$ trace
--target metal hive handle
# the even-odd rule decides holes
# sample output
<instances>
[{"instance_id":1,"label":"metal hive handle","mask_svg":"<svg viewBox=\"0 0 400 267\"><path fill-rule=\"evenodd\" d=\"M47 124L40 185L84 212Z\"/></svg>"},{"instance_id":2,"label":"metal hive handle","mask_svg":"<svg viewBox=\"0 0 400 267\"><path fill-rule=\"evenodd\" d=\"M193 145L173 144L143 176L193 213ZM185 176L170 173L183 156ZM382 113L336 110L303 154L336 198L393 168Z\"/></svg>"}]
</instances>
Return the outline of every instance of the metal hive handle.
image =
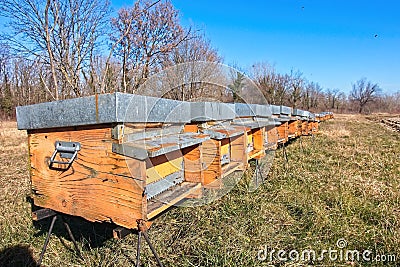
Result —
<instances>
[{"instance_id":1,"label":"metal hive handle","mask_svg":"<svg viewBox=\"0 0 400 267\"><path fill-rule=\"evenodd\" d=\"M78 151L82 148L79 142L74 142L56 141L55 144L55 149L50 159L49 168L50 166L51 168L54 163L66 165L70 166L77 157L77 155ZM55 160L55 158L59 152L61 158L67 158L70 160L66 161L61 161Z\"/></svg>"}]
</instances>

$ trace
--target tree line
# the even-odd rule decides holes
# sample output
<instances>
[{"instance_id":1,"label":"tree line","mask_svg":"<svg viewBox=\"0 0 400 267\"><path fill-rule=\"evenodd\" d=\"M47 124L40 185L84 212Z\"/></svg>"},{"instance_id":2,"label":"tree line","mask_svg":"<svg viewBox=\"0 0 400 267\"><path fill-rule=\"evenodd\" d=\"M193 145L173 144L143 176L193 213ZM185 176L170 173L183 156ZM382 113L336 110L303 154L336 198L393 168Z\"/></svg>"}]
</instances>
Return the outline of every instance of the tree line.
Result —
<instances>
[{"instance_id":1,"label":"tree line","mask_svg":"<svg viewBox=\"0 0 400 267\"><path fill-rule=\"evenodd\" d=\"M364 79L354 82L351 92L347 95L338 89L327 89L312 81L308 81L300 71L292 71L286 74L279 73L267 62L256 63L248 69L232 73L232 82L226 89L200 80L221 79L221 74L210 64L200 67L190 63L195 62L225 63L223 59L202 32L194 27L188 28L181 25L179 19L179 11L167 0L139 0L131 6L122 8L113 16L109 1L95 0L0 0L0 15L8 21L0 36L0 115L5 118L13 118L16 106L104 93L121 92L151 95L155 93L147 87L143 87L150 77L172 66L183 63L183 69L179 69L173 79L186 81L178 85L170 81L174 86L162 94L165 97L179 100L212 99L227 102L235 102L242 101L239 96L243 87L243 81L248 75L258 87L269 103L286 105L318 112L324 110L339 112L400 112L400 93L388 95L382 94L378 85Z\"/></svg>"}]
</instances>

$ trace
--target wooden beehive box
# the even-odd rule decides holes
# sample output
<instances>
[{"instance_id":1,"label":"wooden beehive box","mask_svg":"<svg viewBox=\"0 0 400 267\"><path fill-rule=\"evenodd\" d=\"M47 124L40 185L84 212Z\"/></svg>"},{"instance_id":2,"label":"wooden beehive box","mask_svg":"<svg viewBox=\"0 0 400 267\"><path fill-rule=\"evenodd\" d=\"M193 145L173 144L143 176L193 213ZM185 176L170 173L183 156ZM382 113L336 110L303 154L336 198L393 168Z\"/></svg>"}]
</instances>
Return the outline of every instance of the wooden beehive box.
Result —
<instances>
[{"instance_id":1,"label":"wooden beehive box","mask_svg":"<svg viewBox=\"0 0 400 267\"><path fill-rule=\"evenodd\" d=\"M239 124L242 125L246 128L245 134L246 148L245 153L246 151L247 159L248 161L252 159L259 159L265 156L265 127L260 125L258 122L250 121L251 120L247 121L243 121Z\"/></svg>"},{"instance_id":2,"label":"wooden beehive box","mask_svg":"<svg viewBox=\"0 0 400 267\"><path fill-rule=\"evenodd\" d=\"M200 130L211 137L211 139L203 143L203 153L202 160L204 168L204 184L205 188L222 188L223 184L223 178L235 171L239 170L243 170L246 168L247 164L245 134L246 129L244 127L227 125L215 125L206 129Z\"/></svg>"},{"instance_id":3,"label":"wooden beehive box","mask_svg":"<svg viewBox=\"0 0 400 267\"><path fill-rule=\"evenodd\" d=\"M294 126L295 128L295 137L298 137L302 135L302 115L304 111L299 109L293 109L292 117L296 119L296 122Z\"/></svg>"},{"instance_id":4,"label":"wooden beehive box","mask_svg":"<svg viewBox=\"0 0 400 267\"><path fill-rule=\"evenodd\" d=\"M292 111L290 107L282 106L277 106L271 105L272 113L272 117L281 124L277 126L278 138L278 144L282 144L286 143L289 139L289 123L291 119L290 115Z\"/></svg>"},{"instance_id":5,"label":"wooden beehive box","mask_svg":"<svg viewBox=\"0 0 400 267\"><path fill-rule=\"evenodd\" d=\"M309 119L309 112L307 111L303 111L303 113L301 117L302 121L302 135L307 135L311 134L310 130Z\"/></svg>"},{"instance_id":6,"label":"wooden beehive box","mask_svg":"<svg viewBox=\"0 0 400 267\"><path fill-rule=\"evenodd\" d=\"M308 128L308 133L310 134L314 134L315 132L315 123L314 125L315 119L315 115L313 113L309 112L309 116L308 125L307 124Z\"/></svg>"},{"instance_id":7,"label":"wooden beehive box","mask_svg":"<svg viewBox=\"0 0 400 267\"><path fill-rule=\"evenodd\" d=\"M302 135L308 135L310 134L309 129L309 124L308 120L303 120L302 123Z\"/></svg>"},{"instance_id":8,"label":"wooden beehive box","mask_svg":"<svg viewBox=\"0 0 400 267\"><path fill-rule=\"evenodd\" d=\"M310 127L309 131L310 130L312 134L316 134L314 133L318 132L318 122L317 115L313 113L310 113L310 119L309 123Z\"/></svg>"},{"instance_id":9,"label":"wooden beehive box","mask_svg":"<svg viewBox=\"0 0 400 267\"><path fill-rule=\"evenodd\" d=\"M319 131L319 121L317 120L316 119L313 123L313 132L316 133Z\"/></svg>"},{"instance_id":10,"label":"wooden beehive box","mask_svg":"<svg viewBox=\"0 0 400 267\"><path fill-rule=\"evenodd\" d=\"M296 117L292 116L293 110L292 108L285 106L279 106L281 107L281 111L279 117L280 120L287 122L287 130L285 134L285 142L289 141L289 139L292 139L296 137L297 124Z\"/></svg>"},{"instance_id":11,"label":"wooden beehive box","mask_svg":"<svg viewBox=\"0 0 400 267\"><path fill-rule=\"evenodd\" d=\"M281 125L280 124L280 122L274 121L273 122L271 125L266 126L265 131L266 132L265 137L265 149L268 150L276 150L278 146L278 135L277 126Z\"/></svg>"},{"instance_id":12,"label":"wooden beehive box","mask_svg":"<svg viewBox=\"0 0 400 267\"><path fill-rule=\"evenodd\" d=\"M271 109L269 105L246 104L240 103L235 103L235 110L237 118L234 122L234 124L243 126L247 129L245 133L246 148L247 160L260 159L264 157L267 144L266 141L267 138L266 127L271 125L271 118L272 114Z\"/></svg>"},{"instance_id":13,"label":"wooden beehive box","mask_svg":"<svg viewBox=\"0 0 400 267\"><path fill-rule=\"evenodd\" d=\"M298 137L302 135L302 122L301 118L298 118L297 123L296 130L297 128L296 133L296 137Z\"/></svg>"},{"instance_id":14,"label":"wooden beehive box","mask_svg":"<svg viewBox=\"0 0 400 267\"><path fill-rule=\"evenodd\" d=\"M121 138L119 144L113 144L113 152L126 156L135 162L135 169L142 168L144 180L142 184L146 198L147 214L145 219L151 219L166 209L185 198L192 197L201 197L201 188L204 181L202 166L202 143L210 139L208 135L189 132L185 132L183 126L173 126L163 124L163 127L158 127L142 129L137 130L136 125L124 125L124 137Z\"/></svg>"},{"instance_id":15,"label":"wooden beehive box","mask_svg":"<svg viewBox=\"0 0 400 267\"><path fill-rule=\"evenodd\" d=\"M278 144L283 144L287 142L288 140L288 121L286 120L279 120L281 124L278 127L277 125L278 139Z\"/></svg>"},{"instance_id":16,"label":"wooden beehive box","mask_svg":"<svg viewBox=\"0 0 400 267\"><path fill-rule=\"evenodd\" d=\"M191 123L186 125L186 128L193 132L205 134L211 138L202 144L202 163L204 176L204 180L203 184L204 188L222 189L223 185L223 178L237 170L242 170L246 168L247 163L245 151L245 127L231 126L231 122L235 117L235 108L233 104L209 102L191 102Z\"/></svg>"},{"instance_id":17,"label":"wooden beehive box","mask_svg":"<svg viewBox=\"0 0 400 267\"><path fill-rule=\"evenodd\" d=\"M295 138L297 137L298 129L298 120L296 118L292 118L288 123L288 138L291 139Z\"/></svg>"},{"instance_id":18,"label":"wooden beehive box","mask_svg":"<svg viewBox=\"0 0 400 267\"><path fill-rule=\"evenodd\" d=\"M183 198L200 189L203 176L195 171L200 170L201 143L209 139L206 135L183 132L183 124L190 120L189 103L127 94L115 93L40 104L17 108L18 129L27 129L28 135L33 205L71 215L82 217L89 221L112 222L125 228L136 228L138 219L148 220Z\"/></svg>"},{"instance_id":19,"label":"wooden beehive box","mask_svg":"<svg viewBox=\"0 0 400 267\"><path fill-rule=\"evenodd\" d=\"M308 122L307 126L308 128L308 134L312 134L313 132L313 121L310 119Z\"/></svg>"},{"instance_id":20,"label":"wooden beehive box","mask_svg":"<svg viewBox=\"0 0 400 267\"><path fill-rule=\"evenodd\" d=\"M264 151L276 150L278 145L278 134L276 126L280 125L280 123L275 121L276 120L270 117L268 118L257 118L256 120L258 124L264 128L264 143L263 141L264 147Z\"/></svg>"}]
</instances>

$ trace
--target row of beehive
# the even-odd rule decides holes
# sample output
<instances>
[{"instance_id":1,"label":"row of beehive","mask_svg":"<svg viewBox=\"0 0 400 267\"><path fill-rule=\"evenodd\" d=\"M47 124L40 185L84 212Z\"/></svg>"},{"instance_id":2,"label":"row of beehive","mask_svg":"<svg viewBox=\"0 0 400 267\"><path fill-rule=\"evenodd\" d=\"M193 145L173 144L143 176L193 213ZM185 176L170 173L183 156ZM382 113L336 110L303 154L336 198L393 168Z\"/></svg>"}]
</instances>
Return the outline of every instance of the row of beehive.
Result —
<instances>
[{"instance_id":1,"label":"row of beehive","mask_svg":"<svg viewBox=\"0 0 400 267\"><path fill-rule=\"evenodd\" d=\"M32 188L32 197L36 206L84 218L90 221L108 221L127 228L135 228L137 219L150 220L172 205L186 198L200 198L204 188L219 188L223 187L222 178L238 170L245 170L250 160L264 158L266 150L273 150L290 139L303 135L309 135L318 130L318 122L330 118L332 113L316 114L283 106L243 104L230 104L210 102L184 102L127 94L117 93L46 103L17 108L18 128L28 130Z\"/></svg>"}]
</instances>

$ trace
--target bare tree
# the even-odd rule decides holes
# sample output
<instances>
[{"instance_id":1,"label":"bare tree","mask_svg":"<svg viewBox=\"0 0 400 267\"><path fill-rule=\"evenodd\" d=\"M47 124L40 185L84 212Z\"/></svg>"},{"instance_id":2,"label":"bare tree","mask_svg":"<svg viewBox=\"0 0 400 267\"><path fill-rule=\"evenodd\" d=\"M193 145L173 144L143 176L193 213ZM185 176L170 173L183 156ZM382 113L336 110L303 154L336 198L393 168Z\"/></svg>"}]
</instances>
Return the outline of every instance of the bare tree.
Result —
<instances>
[{"instance_id":1,"label":"bare tree","mask_svg":"<svg viewBox=\"0 0 400 267\"><path fill-rule=\"evenodd\" d=\"M366 105L367 104L375 100L377 96L377 95L380 91L378 84L366 80L366 78L363 78L359 80L352 86L352 90L350 93L349 99L354 102L357 103L358 107L358 112L361 113Z\"/></svg>"},{"instance_id":2,"label":"bare tree","mask_svg":"<svg viewBox=\"0 0 400 267\"><path fill-rule=\"evenodd\" d=\"M0 15L7 17L10 22L8 26L12 33L2 36L14 50L31 58L39 58L43 65L47 65L51 74L51 85L45 82L46 90L52 93L55 99L77 96L84 94L80 88L83 72L90 72L91 59L107 21L109 10L109 2L97 0L48 0L44 1L30 0L0 0Z\"/></svg>"},{"instance_id":3,"label":"bare tree","mask_svg":"<svg viewBox=\"0 0 400 267\"><path fill-rule=\"evenodd\" d=\"M325 95L326 96L325 98L324 105L326 109L333 110L333 109L337 108L338 103L341 93L339 89L327 89Z\"/></svg>"},{"instance_id":4,"label":"bare tree","mask_svg":"<svg viewBox=\"0 0 400 267\"><path fill-rule=\"evenodd\" d=\"M279 79L278 75L275 70L273 66L267 62L261 62L253 65L250 72L252 78L268 102L272 104L276 102L277 82Z\"/></svg>"},{"instance_id":5,"label":"bare tree","mask_svg":"<svg viewBox=\"0 0 400 267\"><path fill-rule=\"evenodd\" d=\"M290 86L290 76L286 74L278 74L275 79L274 82L275 91L274 94L274 99L273 104L282 105L286 104L288 101L287 102L288 93Z\"/></svg>"},{"instance_id":6,"label":"bare tree","mask_svg":"<svg viewBox=\"0 0 400 267\"><path fill-rule=\"evenodd\" d=\"M172 5L169 1L157 2L146 0L139 0L132 7L119 9L118 17L112 19L112 26L115 33L111 40L116 43L115 55L122 60L122 83L123 91L127 92L129 87L132 89L128 92L135 92L138 87L145 82L148 77L161 69L161 64L166 55L188 38L190 32L185 32L179 23L178 17L179 13Z\"/></svg>"},{"instance_id":7,"label":"bare tree","mask_svg":"<svg viewBox=\"0 0 400 267\"><path fill-rule=\"evenodd\" d=\"M289 78L290 82L288 83L290 84L289 89L289 95L288 102L290 103L291 107L296 108L302 96L305 82L304 78L302 76L304 75L299 71L295 72L291 71Z\"/></svg>"},{"instance_id":8,"label":"bare tree","mask_svg":"<svg viewBox=\"0 0 400 267\"><path fill-rule=\"evenodd\" d=\"M171 66L179 65L178 67L174 67L169 71L170 77L168 80L169 87L167 92L163 93L164 97L180 100L192 100L202 98L212 98L216 97L213 93L220 90L208 82L213 81L218 84L218 79L221 78L220 68L218 64L222 62L222 58L218 55L217 51L213 48L208 40L202 35L191 35L168 54L165 54L162 63L162 69L173 67ZM172 69L175 71L172 74Z\"/></svg>"},{"instance_id":9,"label":"bare tree","mask_svg":"<svg viewBox=\"0 0 400 267\"><path fill-rule=\"evenodd\" d=\"M309 82L305 85L301 98L301 107L304 109L308 110L313 109L317 109L319 105L319 101L322 97L321 98L322 92L321 94L322 89L320 85L317 83L313 82Z\"/></svg>"}]
</instances>

